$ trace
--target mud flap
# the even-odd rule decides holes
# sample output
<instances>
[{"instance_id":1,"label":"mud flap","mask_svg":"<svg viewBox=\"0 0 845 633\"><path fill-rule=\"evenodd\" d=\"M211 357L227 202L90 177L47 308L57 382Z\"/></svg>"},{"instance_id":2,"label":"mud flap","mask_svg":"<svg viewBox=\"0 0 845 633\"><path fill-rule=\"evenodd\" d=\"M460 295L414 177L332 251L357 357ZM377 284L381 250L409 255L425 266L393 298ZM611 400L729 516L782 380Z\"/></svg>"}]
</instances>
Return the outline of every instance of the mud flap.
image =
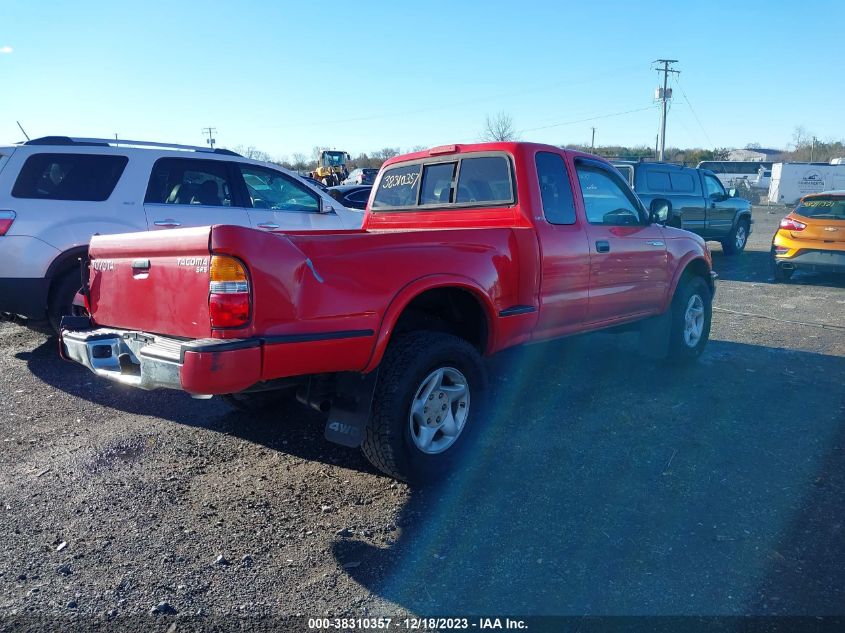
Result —
<instances>
[{"instance_id":1,"label":"mud flap","mask_svg":"<svg viewBox=\"0 0 845 633\"><path fill-rule=\"evenodd\" d=\"M325 428L325 438L332 442L351 447L358 447L363 443L365 429L369 420L374 392L378 375L378 368L368 374L350 373L342 373L337 375L335 392Z\"/></svg>"},{"instance_id":2,"label":"mud flap","mask_svg":"<svg viewBox=\"0 0 845 633\"><path fill-rule=\"evenodd\" d=\"M640 326L639 342L640 352L647 358L655 360L662 360L668 357L672 322L672 310L671 305L667 311L660 315L643 320Z\"/></svg>"}]
</instances>

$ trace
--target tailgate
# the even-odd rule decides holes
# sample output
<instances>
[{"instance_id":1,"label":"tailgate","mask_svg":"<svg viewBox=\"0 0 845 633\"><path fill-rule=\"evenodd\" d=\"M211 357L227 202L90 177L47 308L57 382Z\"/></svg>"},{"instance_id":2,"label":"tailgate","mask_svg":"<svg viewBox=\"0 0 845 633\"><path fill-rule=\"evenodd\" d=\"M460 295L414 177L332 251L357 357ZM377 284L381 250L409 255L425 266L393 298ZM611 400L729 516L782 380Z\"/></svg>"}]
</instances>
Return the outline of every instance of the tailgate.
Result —
<instances>
[{"instance_id":1,"label":"tailgate","mask_svg":"<svg viewBox=\"0 0 845 633\"><path fill-rule=\"evenodd\" d=\"M193 227L184 229L100 236L94 236L89 247L90 269L90 310L94 322L100 325L178 337L201 338L211 336L208 308L209 282L209 242L211 227Z\"/></svg>"}]
</instances>

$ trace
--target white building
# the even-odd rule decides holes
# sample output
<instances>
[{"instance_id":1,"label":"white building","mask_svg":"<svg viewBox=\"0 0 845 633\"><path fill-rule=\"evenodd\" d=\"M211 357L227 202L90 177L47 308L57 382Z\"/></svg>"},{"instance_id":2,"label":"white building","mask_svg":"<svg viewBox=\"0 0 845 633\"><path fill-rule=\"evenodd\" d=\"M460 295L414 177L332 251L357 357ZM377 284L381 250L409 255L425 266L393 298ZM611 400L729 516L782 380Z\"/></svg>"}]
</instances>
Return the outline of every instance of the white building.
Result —
<instances>
[{"instance_id":1,"label":"white building","mask_svg":"<svg viewBox=\"0 0 845 633\"><path fill-rule=\"evenodd\" d=\"M755 148L753 149L734 149L729 152L728 157L728 161L770 162L784 152L783 150L763 148Z\"/></svg>"}]
</instances>

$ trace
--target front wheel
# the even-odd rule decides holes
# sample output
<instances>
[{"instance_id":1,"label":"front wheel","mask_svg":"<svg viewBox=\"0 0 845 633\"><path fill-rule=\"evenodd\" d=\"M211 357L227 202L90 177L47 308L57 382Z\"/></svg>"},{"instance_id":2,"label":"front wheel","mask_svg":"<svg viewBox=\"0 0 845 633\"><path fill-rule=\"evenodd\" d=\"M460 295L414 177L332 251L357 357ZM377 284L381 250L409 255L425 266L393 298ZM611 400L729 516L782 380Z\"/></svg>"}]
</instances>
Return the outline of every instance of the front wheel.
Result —
<instances>
[{"instance_id":1,"label":"front wheel","mask_svg":"<svg viewBox=\"0 0 845 633\"><path fill-rule=\"evenodd\" d=\"M681 281L672 300L671 310L671 322L669 346L669 360L677 362L691 362L700 356L709 338L712 314L712 296L709 288L702 277L694 276Z\"/></svg>"},{"instance_id":2,"label":"front wheel","mask_svg":"<svg viewBox=\"0 0 845 633\"><path fill-rule=\"evenodd\" d=\"M727 239L722 242L723 250L726 255L735 255L740 253L745 249L749 235L749 222L745 219L739 219Z\"/></svg>"},{"instance_id":3,"label":"front wheel","mask_svg":"<svg viewBox=\"0 0 845 633\"><path fill-rule=\"evenodd\" d=\"M479 351L465 340L449 334L429 330L400 335L390 345L382 362L373 400L373 409L362 446L364 454L373 465L390 476L416 484L433 483L445 475L455 464L481 421L486 387L486 373Z\"/></svg>"}]
</instances>

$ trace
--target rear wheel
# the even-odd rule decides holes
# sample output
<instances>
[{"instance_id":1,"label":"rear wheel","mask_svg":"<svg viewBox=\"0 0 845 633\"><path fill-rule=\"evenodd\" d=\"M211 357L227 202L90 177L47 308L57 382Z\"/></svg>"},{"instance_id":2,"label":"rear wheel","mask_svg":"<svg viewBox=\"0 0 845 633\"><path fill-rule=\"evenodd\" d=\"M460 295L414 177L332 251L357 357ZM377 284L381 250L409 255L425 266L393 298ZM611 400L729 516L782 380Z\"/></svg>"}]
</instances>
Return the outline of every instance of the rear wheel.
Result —
<instances>
[{"instance_id":1,"label":"rear wheel","mask_svg":"<svg viewBox=\"0 0 845 633\"><path fill-rule=\"evenodd\" d=\"M721 242L725 254L730 255L740 254L745 248L747 243L750 224L747 219L742 218L737 222L727 239Z\"/></svg>"},{"instance_id":2,"label":"rear wheel","mask_svg":"<svg viewBox=\"0 0 845 633\"><path fill-rule=\"evenodd\" d=\"M794 269L785 269L778 265L776 261L773 260L772 265L772 272L773 278L775 282L784 282L790 280L794 273Z\"/></svg>"},{"instance_id":3,"label":"rear wheel","mask_svg":"<svg viewBox=\"0 0 845 633\"><path fill-rule=\"evenodd\" d=\"M79 308L74 306L74 299L81 289L81 282L79 272L74 269L65 273L56 280L51 288L48 304L48 318L50 325L55 332L59 334L61 319L65 315L79 315Z\"/></svg>"},{"instance_id":4,"label":"rear wheel","mask_svg":"<svg viewBox=\"0 0 845 633\"><path fill-rule=\"evenodd\" d=\"M681 281L673 298L671 309L671 322L669 348L669 360L677 362L691 362L700 356L709 338L712 314L712 298L709 287L701 277L693 276Z\"/></svg>"},{"instance_id":5,"label":"rear wheel","mask_svg":"<svg viewBox=\"0 0 845 633\"><path fill-rule=\"evenodd\" d=\"M433 483L446 474L469 445L470 438L481 422L486 386L486 374L479 351L466 341L453 335L439 332L421 331L398 336L388 349L382 362L374 396L372 413L362 446L364 454L372 464L390 476L416 484Z\"/></svg>"}]
</instances>

